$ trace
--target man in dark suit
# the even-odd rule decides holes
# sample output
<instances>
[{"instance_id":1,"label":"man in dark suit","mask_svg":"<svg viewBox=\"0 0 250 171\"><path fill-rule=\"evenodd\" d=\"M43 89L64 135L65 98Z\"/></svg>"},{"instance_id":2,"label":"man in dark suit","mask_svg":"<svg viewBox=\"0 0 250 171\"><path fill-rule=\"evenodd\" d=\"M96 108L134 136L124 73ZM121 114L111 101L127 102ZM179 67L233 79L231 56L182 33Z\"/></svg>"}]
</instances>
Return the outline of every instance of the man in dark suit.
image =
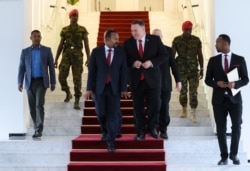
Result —
<instances>
[{"instance_id":1,"label":"man in dark suit","mask_svg":"<svg viewBox=\"0 0 250 171\"><path fill-rule=\"evenodd\" d=\"M173 55L172 48L169 47L164 45L165 48L168 53L169 58L164 63L160 65L161 75L162 80L161 93L161 103L159 119L159 123L160 137L164 139L168 139L167 128L170 122L169 107L169 102L171 97L172 85L172 81L170 71L170 67L172 72L174 76L176 84L176 91L180 91L182 86L180 76L178 69L176 65L175 59ZM163 36L162 33L160 29L154 29L152 33L154 35L159 36L162 41Z\"/></svg>"},{"instance_id":2,"label":"man in dark suit","mask_svg":"<svg viewBox=\"0 0 250 171\"><path fill-rule=\"evenodd\" d=\"M126 56L122 48L117 48L118 42L118 33L114 30L110 29L105 32L104 38L105 36L105 45L97 47L92 51L88 68L88 73L87 90L85 95L85 99L90 99L93 94L95 95L96 112L101 129L102 133L105 134L108 147L108 152L115 152L115 138L117 134L121 127L120 97L129 97L127 90L127 67Z\"/></svg>"},{"instance_id":3,"label":"man in dark suit","mask_svg":"<svg viewBox=\"0 0 250 171\"><path fill-rule=\"evenodd\" d=\"M248 84L249 81L247 68L246 63L243 57L235 54L230 51L230 37L225 34L220 34L216 41L216 48L218 52L222 53L209 59L205 80L205 83L209 86L213 88L212 102L217 133L217 136L221 154L221 159L218 163L218 165L228 165L228 156L233 162L233 164L237 165L241 163L237 156L238 151L238 147L241 133L242 115L242 99L240 91L236 95L232 95L231 89L237 89ZM230 153L228 153L226 134L227 124L227 119L228 113L231 119L232 127ZM236 68L239 75L239 81L228 82L227 73Z\"/></svg>"},{"instance_id":4,"label":"man in dark suit","mask_svg":"<svg viewBox=\"0 0 250 171\"><path fill-rule=\"evenodd\" d=\"M128 66L130 70L130 80L134 111L135 123L136 130L137 134L134 140L142 140L145 138L146 130L146 123L148 121L147 128L150 135L155 138L158 138L158 133L156 129L158 127L159 117L160 104L161 78L161 74L159 66L166 60L167 53L159 37L154 35L150 35L146 34L145 29L145 23L141 20L134 20L131 24L132 37L128 39L124 42L124 49L126 53L128 62ZM148 116L146 121L145 110L144 112L145 105L146 101L147 113Z\"/></svg>"},{"instance_id":5,"label":"man in dark suit","mask_svg":"<svg viewBox=\"0 0 250 171\"><path fill-rule=\"evenodd\" d=\"M25 88L27 91L28 101L30 112L34 124L35 134L31 137L36 138L41 138L43 129L44 116L44 112L45 94L47 88L51 87L52 92L55 88L56 82L54 64L54 60L52 54L51 49L40 44L41 38L41 33L37 30L32 30L30 38L32 42L32 46L29 47L22 50L19 67L18 76L18 89L21 93L23 89L23 82L25 77ZM49 69L49 74L48 72Z\"/></svg>"}]
</instances>

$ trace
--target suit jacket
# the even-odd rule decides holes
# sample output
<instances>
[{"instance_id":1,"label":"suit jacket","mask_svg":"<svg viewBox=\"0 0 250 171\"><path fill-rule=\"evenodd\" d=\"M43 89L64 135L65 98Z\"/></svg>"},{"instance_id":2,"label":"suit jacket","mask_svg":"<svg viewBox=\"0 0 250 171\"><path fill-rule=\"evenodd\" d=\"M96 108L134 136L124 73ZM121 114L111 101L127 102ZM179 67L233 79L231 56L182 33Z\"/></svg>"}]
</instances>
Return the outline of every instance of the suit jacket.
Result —
<instances>
[{"instance_id":1,"label":"suit jacket","mask_svg":"<svg viewBox=\"0 0 250 171\"><path fill-rule=\"evenodd\" d=\"M162 78L162 85L161 90L166 91L172 91L172 78L170 72L170 67L173 75L174 75L175 81L176 82L180 82L181 80L177 65L176 64L175 59L173 55L172 48L168 47L169 46L164 46L166 50L168 53L169 58L168 60L164 60L166 61L160 65L161 74ZM167 56L166 57L167 59Z\"/></svg>"},{"instance_id":2,"label":"suit jacket","mask_svg":"<svg viewBox=\"0 0 250 171\"><path fill-rule=\"evenodd\" d=\"M222 64L222 55L220 54L218 55L210 58L209 62L208 63L206 75L205 79L205 83L209 86L213 88L212 104L218 104L222 103L224 98L225 92L226 90L229 94L229 97L232 103L242 103L241 93L240 92L238 93L234 96L232 96L231 90L228 88L221 88L217 86L217 81L221 81L228 82L227 76L225 72L224 71ZM235 82L235 88L237 89L248 84L249 81L247 67L244 58L233 53L232 52L231 60L229 68L229 72L235 68L239 69L238 70L240 80Z\"/></svg>"},{"instance_id":3,"label":"suit jacket","mask_svg":"<svg viewBox=\"0 0 250 171\"><path fill-rule=\"evenodd\" d=\"M51 86L55 86L56 82L55 70L54 65L54 61L52 53L50 48L42 45L40 47L41 55L40 53L42 69L43 76L43 80L45 88L49 88L51 84ZM25 89L29 89L31 82L31 67L32 61L31 63L32 57L32 46L31 46L22 50L20 60L18 75L18 85L23 85L23 82L25 76ZM48 72L49 69L49 74Z\"/></svg>"},{"instance_id":4,"label":"suit jacket","mask_svg":"<svg viewBox=\"0 0 250 171\"><path fill-rule=\"evenodd\" d=\"M130 76L131 86L132 90L136 90L134 89L139 85L141 73L143 72L145 77L145 79L148 84L151 88L160 88L161 86L161 74L159 66L166 60L167 60L168 56L166 51L159 37L154 35L146 35L144 49L143 58L140 57L137 46L136 40L132 37L128 39L124 42L124 49L126 53L127 56L128 66L130 70ZM133 64L136 60L144 62L148 60L152 61L153 67L146 69L145 70L142 66L140 69L133 68Z\"/></svg>"},{"instance_id":5,"label":"suit jacket","mask_svg":"<svg viewBox=\"0 0 250 171\"><path fill-rule=\"evenodd\" d=\"M104 44L94 49L93 50L90 57L90 61L88 67L88 76L87 87L87 91L92 90L95 94L99 95L103 93L105 86L106 77L109 70L110 73L111 83L112 90L114 95L119 95L123 91L127 91L127 66L126 57L124 52L121 48L117 48L119 47L114 48L114 53L112 62L110 67L107 66L105 50Z\"/></svg>"}]
</instances>

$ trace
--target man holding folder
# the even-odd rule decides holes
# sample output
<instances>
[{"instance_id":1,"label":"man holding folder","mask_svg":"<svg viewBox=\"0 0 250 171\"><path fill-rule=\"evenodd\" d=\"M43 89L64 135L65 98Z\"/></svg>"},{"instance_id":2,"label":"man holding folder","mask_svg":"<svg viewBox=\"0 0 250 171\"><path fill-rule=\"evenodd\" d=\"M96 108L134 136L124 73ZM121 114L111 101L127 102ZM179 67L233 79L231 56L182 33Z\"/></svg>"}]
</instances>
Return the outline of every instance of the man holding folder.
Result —
<instances>
[{"instance_id":1,"label":"man holding folder","mask_svg":"<svg viewBox=\"0 0 250 171\"><path fill-rule=\"evenodd\" d=\"M232 160L234 165L239 165L240 161L237 156L238 151L238 147L241 133L242 115L242 101L241 92L239 92L233 96L231 89L238 89L243 86L247 85L249 81L247 68L246 63L243 57L235 54L230 51L230 37L225 34L220 34L216 41L216 50L221 53L216 56L210 58L208 65L205 79L205 83L209 86L213 88L212 102L217 133L218 142L220 147L221 159L218 163L218 165L228 165L228 157ZM228 113L231 119L232 127L230 153L228 153L226 134L227 124L227 119ZM228 72L237 69L239 79L235 79L238 81L228 81Z\"/></svg>"}]
</instances>

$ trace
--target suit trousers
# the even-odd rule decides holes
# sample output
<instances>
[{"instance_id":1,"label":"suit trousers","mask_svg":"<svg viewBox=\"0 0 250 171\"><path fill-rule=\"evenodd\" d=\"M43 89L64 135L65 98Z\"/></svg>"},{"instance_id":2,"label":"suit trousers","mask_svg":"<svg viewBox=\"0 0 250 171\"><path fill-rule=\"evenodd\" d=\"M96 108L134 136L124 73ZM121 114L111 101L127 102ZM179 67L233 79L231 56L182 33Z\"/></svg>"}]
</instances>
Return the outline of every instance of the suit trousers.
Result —
<instances>
[{"instance_id":1,"label":"suit trousers","mask_svg":"<svg viewBox=\"0 0 250 171\"><path fill-rule=\"evenodd\" d=\"M117 134L121 128L121 119L120 102L120 98L121 98L120 94L118 95L114 95L110 84L106 84L104 91L101 95L95 95L96 111L98 120L103 134L106 134L107 144L110 146L114 146L115 140L115 138Z\"/></svg>"},{"instance_id":2,"label":"suit trousers","mask_svg":"<svg viewBox=\"0 0 250 171\"><path fill-rule=\"evenodd\" d=\"M229 97L224 97L223 103L219 104L213 104L214 118L215 118L218 142L219 144L221 154L221 158L226 159L228 156L227 139L226 135L227 125L227 117L229 113L229 117L230 115L232 125L231 129L232 129L231 137L230 156L233 157L237 155L238 151L238 147L241 133L242 115L242 104L240 103L233 103L231 102Z\"/></svg>"},{"instance_id":3,"label":"suit trousers","mask_svg":"<svg viewBox=\"0 0 250 171\"><path fill-rule=\"evenodd\" d=\"M33 121L35 131L41 132L43 131L44 113L44 109L45 99L46 89L44 86L43 79L41 78L39 79L33 79L32 78L30 87L27 91L28 102L30 111L31 117Z\"/></svg>"},{"instance_id":4,"label":"suit trousers","mask_svg":"<svg viewBox=\"0 0 250 171\"><path fill-rule=\"evenodd\" d=\"M162 90L161 93L161 105L159 115L159 130L162 132L166 132L167 130L167 126L169 125L170 121L169 107L169 103L171 96L171 91L167 90Z\"/></svg>"},{"instance_id":5,"label":"suit trousers","mask_svg":"<svg viewBox=\"0 0 250 171\"><path fill-rule=\"evenodd\" d=\"M134 110L135 125L137 134L145 134L147 129L150 131L157 128L158 127L159 119L160 101L161 103L160 94L160 88L153 88L149 87L149 86L145 80L141 81L140 82L140 83L136 89L132 91L133 104ZM146 113L147 115L147 121L146 118ZM145 105L147 109L145 110Z\"/></svg>"}]
</instances>

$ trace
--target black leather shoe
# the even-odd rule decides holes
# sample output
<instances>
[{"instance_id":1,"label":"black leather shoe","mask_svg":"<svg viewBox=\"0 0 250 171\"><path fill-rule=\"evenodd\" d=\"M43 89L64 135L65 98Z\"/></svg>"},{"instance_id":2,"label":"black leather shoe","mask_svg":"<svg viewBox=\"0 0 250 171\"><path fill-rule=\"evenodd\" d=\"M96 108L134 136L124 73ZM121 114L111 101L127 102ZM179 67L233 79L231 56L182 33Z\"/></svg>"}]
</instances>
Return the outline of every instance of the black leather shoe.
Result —
<instances>
[{"instance_id":1,"label":"black leather shoe","mask_svg":"<svg viewBox=\"0 0 250 171\"><path fill-rule=\"evenodd\" d=\"M159 136L158 135L158 131L157 133L156 129L154 129L150 131L150 135L154 138L158 138Z\"/></svg>"},{"instance_id":2,"label":"black leather shoe","mask_svg":"<svg viewBox=\"0 0 250 171\"><path fill-rule=\"evenodd\" d=\"M240 161L238 157L236 156L230 156L230 158L233 162L234 165L240 165Z\"/></svg>"},{"instance_id":3,"label":"black leather shoe","mask_svg":"<svg viewBox=\"0 0 250 171\"><path fill-rule=\"evenodd\" d=\"M168 139L168 135L167 132L161 132L160 135L160 137L164 139Z\"/></svg>"},{"instance_id":4,"label":"black leather shoe","mask_svg":"<svg viewBox=\"0 0 250 171\"><path fill-rule=\"evenodd\" d=\"M41 138L42 137L42 133L38 131L36 131L34 135L33 134L32 138Z\"/></svg>"},{"instance_id":5,"label":"black leather shoe","mask_svg":"<svg viewBox=\"0 0 250 171\"><path fill-rule=\"evenodd\" d=\"M102 136L100 140L102 141L106 141L106 135L104 134L102 134Z\"/></svg>"},{"instance_id":6,"label":"black leather shoe","mask_svg":"<svg viewBox=\"0 0 250 171\"><path fill-rule=\"evenodd\" d=\"M227 165L228 163L228 159L221 159L218 163L218 165Z\"/></svg>"},{"instance_id":7,"label":"black leather shoe","mask_svg":"<svg viewBox=\"0 0 250 171\"><path fill-rule=\"evenodd\" d=\"M122 136L120 133L116 135L116 138L121 138Z\"/></svg>"},{"instance_id":8,"label":"black leather shoe","mask_svg":"<svg viewBox=\"0 0 250 171\"><path fill-rule=\"evenodd\" d=\"M145 134L137 134L137 136L133 139L136 141L140 141L144 139L145 139Z\"/></svg>"},{"instance_id":9,"label":"black leather shoe","mask_svg":"<svg viewBox=\"0 0 250 171\"><path fill-rule=\"evenodd\" d=\"M108 146L107 152L108 151L110 153L114 153L115 151L115 150L114 146Z\"/></svg>"}]
</instances>

